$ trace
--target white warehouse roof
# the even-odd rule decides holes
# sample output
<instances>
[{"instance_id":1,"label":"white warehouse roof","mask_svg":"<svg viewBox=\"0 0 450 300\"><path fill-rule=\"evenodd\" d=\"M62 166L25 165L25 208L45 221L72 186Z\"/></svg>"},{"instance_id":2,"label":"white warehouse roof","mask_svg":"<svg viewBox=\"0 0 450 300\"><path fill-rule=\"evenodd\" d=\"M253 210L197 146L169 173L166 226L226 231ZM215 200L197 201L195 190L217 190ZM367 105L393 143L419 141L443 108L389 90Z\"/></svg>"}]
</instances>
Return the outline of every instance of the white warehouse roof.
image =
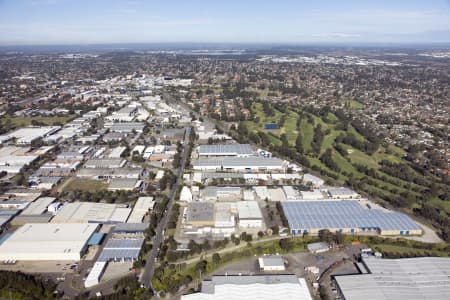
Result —
<instances>
[{"instance_id":1,"label":"white warehouse roof","mask_svg":"<svg viewBox=\"0 0 450 300\"><path fill-rule=\"evenodd\" d=\"M202 281L202 292L182 296L181 300L237 300L248 299L271 300L275 299L280 300L310 300L311 298L305 279L296 277L295 275L258 275L254 276L213 276L211 281Z\"/></svg>"},{"instance_id":2,"label":"white warehouse roof","mask_svg":"<svg viewBox=\"0 0 450 300\"><path fill-rule=\"evenodd\" d=\"M22 211L21 215L38 215L44 213L47 209L47 208L51 203L55 201L56 198L52 197L43 197L36 199L34 202L30 203L26 209Z\"/></svg>"},{"instance_id":3,"label":"white warehouse roof","mask_svg":"<svg viewBox=\"0 0 450 300\"><path fill-rule=\"evenodd\" d=\"M199 146L199 150L198 151L200 156L249 156L254 154L249 144L218 144L216 145L203 145Z\"/></svg>"},{"instance_id":4,"label":"white warehouse roof","mask_svg":"<svg viewBox=\"0 0 450 300\"><path fill-rule=\"evenodd\" d=\"M256 201L240 201L242 202L237 202L237 207L238 211L239 219L262 219L262 214L258 204Z\"/></svg>"},{"instance_id":5,"label":"white warehouse roof","mask_svg":"<svg viewBox=\"0 0 450 300\"><path fill-rule=\"evenodd\" d=\"M72 203L66 203L52 220L52 223L88 223L86 222L104 223L111 222L111 219L117 207L117 204L98 203L86 202L74 202Z\"/></svg>"},{"instance_id":6,"label":"white warehouse roof","mask_svg":"<svg viewBox=\"0 0 450 300\"><path fill-rule=\"evenodd\" d=\"M18 229L5 241L0 246L0 260L6 260L10 259L21 260L80 260L84 252L88 240L98 227L98 224L74 224L30 223L24 225Z\"/></svg>"},{"instance_id":7,"label":"white warehouse roof","mask_svg":"<svg viewBox=\"0 0 450 300\"><path fill-rule=\"evenodd\" d=\"M374 300L412 300L427 299L440 300L449 299L450 281L450 258L440 257L405 258L401 259L385 259L369 257L363 260L364 265L370 270L370 274L336 276L335 278L345 298L349 300L361 299Z\"/></svg>"}]
</instances>

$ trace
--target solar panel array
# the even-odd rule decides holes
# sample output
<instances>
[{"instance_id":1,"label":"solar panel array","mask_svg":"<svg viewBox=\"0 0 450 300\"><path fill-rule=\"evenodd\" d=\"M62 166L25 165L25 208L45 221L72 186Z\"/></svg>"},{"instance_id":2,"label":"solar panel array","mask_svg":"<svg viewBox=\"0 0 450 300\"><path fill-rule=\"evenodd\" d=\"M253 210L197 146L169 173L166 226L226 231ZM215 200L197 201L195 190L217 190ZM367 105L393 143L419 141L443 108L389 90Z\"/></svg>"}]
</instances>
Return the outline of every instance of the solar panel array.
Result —
<instances>
[{"instance_id":1,"label":"solar panel array","mask_svg":"<svg viewBox=\"0 0 450 300\"><path fill-rule=\"evenodd\" d=\"M356 201L303 201L301 202L282 202L283 209L288 220L291 229L315 229L338 228L358 228L388 230L420 230L420 227L410 218L405 214L394 212L384 212L379 210L369 209L365 209Z\"/></svg>"}]
</instances>

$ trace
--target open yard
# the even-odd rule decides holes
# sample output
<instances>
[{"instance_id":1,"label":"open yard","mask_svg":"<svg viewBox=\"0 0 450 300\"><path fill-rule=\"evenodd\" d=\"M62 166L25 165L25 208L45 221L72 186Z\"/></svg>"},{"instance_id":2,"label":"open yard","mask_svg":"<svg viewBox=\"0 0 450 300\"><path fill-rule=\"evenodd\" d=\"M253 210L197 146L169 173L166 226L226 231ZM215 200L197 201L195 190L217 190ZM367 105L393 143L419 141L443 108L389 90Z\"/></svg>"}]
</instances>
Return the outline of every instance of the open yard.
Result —
<instances>
[{"instance_id":1,"label":"open yard","mask_svg":"<svg viewBox=\"0 0 450 300\"><path fill-rule=\"evenodd\" d=\"M0 118L1 124L12 123L10 124L17 128L19 127L23 127L35 124L52 125L63 125L67 123L76 118L77 115L73 114L74 115L60 116L54 116L44 117L40 116L32 117L11 117L9 116Z\"/></svg>"},{"instance_id":2,"label":"open yard","mask_svg":"<svg viewBox=\"0 0 450 300\"><path fill-rule=\"evenodd\" d=\"M70 192L73 191L84 191L91 192L93 193L97 191L106 189L108 184L102 181L92 180L87 180L75 179L71 181L64 187L64 191Z\"/></svg>"}]
</instances>

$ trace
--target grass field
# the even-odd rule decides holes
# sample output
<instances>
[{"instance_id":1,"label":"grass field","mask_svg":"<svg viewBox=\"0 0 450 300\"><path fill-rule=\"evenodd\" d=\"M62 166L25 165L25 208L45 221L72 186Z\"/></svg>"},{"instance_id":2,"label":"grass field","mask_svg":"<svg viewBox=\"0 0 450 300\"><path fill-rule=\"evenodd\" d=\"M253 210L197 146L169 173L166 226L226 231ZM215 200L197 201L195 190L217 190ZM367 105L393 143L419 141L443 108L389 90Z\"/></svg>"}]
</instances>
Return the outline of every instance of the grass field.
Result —
<instances>
[{"instance_id":1,"label":"grass field","mask_svg":"<svg viewBox=\"0 0 450 300\"><path fill-rule=\"evenodd\" d=\"M396 163L404 163L403 159L405 152L400 148L394 145L380 145L378 151L371 155L345 144L341 144L343 148L347 150L349 154L342 156L333 146L337 137L342 134L351 133L360 141L365 142L365 138L355 130L353 126L349 125L347 131L335 129L340 125L340 121L333 113L328 113L326 117L322 117L308 112L302 111L303 116L300 129L302 137L303 146L308 160L311 166L316 166L320 169L337 176L336 181L341 184L345 184L349 179L361 179L368 176L356 170L355 165L362 165L375 170L378 177L383 178L383 180L373 177L368 177L372 181L364 183L364 191L370 194L380 195L387 199L395 197L402 193L408 192L418 196L418 193L411 190L411 188L423 190L424 188L412 182L408 182L399 178L393 177L381 171L380 164L381 160L386 160ZM275 109L275 115L271 117L264 115L262 103L254 103L252 107L254 114L258 117L258 121L247 121L246 123L248 130L256 132L261 131L266 132L270 143L277 146L281 145L281 141L279 138L282 133L286 135L292 147L295 143L298 134L297 123L300 111L295 108L288 108L285 122L280 129L268 131L264 130L264 124L278 122L282 114L281 112ZM339 167L341 171L338 173L329 169L320 161L318 157L310 154L314 131L314 127L320 124L323 131L330 131L324 138L321 146L320 153L324 153L328 149L332 149L332 157L334 161ZM438 199L434 199L432 203L443 210L449 213L450 208L448 204ZM313 124L309 123L307 119L313 119Z\"/></svg>"},{"instance_id":2,"label":"grass field","mask_svg":"<svg viewBox=\"0 0 450 300\"><path fill-rule=\"evenodd\" d=\"M297 113L293 112L294 111L289 111L285 121L284 126L279 130L280 134L286 134L286 136L290 144L294 145L297 137L298 133L296 126L298 117Z\"/></svg>"},{"instance_id":3,"label":"grass field","mask_svg":"<svg viewBox=\"0 0 450 300\"><path fill-rule=\"evenodd\" d=\"M441 200L442 199L435 198L431 198L427 203L435 207L437 207L443 210L448 214L450 215L450 202Z\"/></svg>"},{"instance_id":4,"label":"grass field","mask_svg":"<svg viewBox=\"0 0 450 300\"><path fill-rule=\"evenodd\" d=\"M342 99L342 104L351 109L364 109L365 107L365 105L364 104L353 99Z\"/></svg>"},{"instance_id":5,"label":"grass field","mask_svg":"<svg viewBox=\"0 0 450 300\"><path fill-rule=\"evenodd\" d=\"M311 150L311 141L312 143L314 129L312 125L308 123L306 119L302 119L301 126L302 139L304 150L307 151Z\"/></svg>"},{"instance_id":6,"label":"grass field","mask_svg":"<svg viewBox=\"0 0 450 300\"><path fill-rule=\"evenodd\" d=\"M89 180L75 179L70 182L66 187L65 185L64 191L68 192L75 191L84 191L91 192L93 193L97 191L106 189L108 185L105 182L101 181L93 180Z\"/></svg>"},{"instance_id":7,"label":"grass field","mask_svg":"<svg viewBox=\"0 0 450 300\"><path fill-rule=\"evenodd\" d=\"M337 136L345 132L341 131L340 131L332 129L331 130L330 134L326 135L322 143L321 153L323 153L327 149L332 147Z\"/></svg>"},{"instance_id":8,"label":"grass field","mask_svg":"<svg viewBox=\"0 0 450 300\"><path fill-rule=\"evenodd\" d=\"M33 120L37 121L46 125L54 125L61 124L63 125L67 123L76 118L77 115L73 114L75 115L60 116L42 117L41 116L37 117L11 117L9 116L0 118L0 122L3 124L10 122L15 127L22 127L32 125Z\"/></svg>"}]
</instances>

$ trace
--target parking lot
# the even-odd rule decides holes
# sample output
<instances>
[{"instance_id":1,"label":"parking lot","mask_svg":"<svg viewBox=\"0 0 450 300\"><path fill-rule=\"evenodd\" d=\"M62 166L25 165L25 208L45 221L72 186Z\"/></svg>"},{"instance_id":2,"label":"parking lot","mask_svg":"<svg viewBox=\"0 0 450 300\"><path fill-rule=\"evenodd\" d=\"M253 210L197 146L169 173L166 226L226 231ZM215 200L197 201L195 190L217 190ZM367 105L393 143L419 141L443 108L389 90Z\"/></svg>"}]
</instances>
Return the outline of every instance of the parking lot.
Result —
<instances>
[{"instance_id":1,"label":"parking lot","mask_svg":"<svg viewBox=\"0 0 450 300\"><path fill-rule=\"evenodd\" d=\"M321 274L337 262L339 262L339 268L332 270L331 274L349 274L358 272L356 268L350 260L353 258L353 253L358 253L361 246L349 248L340 250L338 249L333 249L327 252L318 254L314 254L307 252L303 252L288 254L282 256L289 261L285 271L276 271L264 272L259 269L258 257L254 257L227 265L215 271L212 275L247 275L270 274L294 274L299 277L304 277L307 281L312 295L318 295L318 290L313 289L313 283L316 282ZM332 293L330 285L330 277L328 275L323 277L323 284L327 286L330 294ZM319 274L314 274L305 270L305 267L314 267L312 266L319 268ZM344 260L345 258L346 262L341 264Z\"/></svg>"}]
</instances>

